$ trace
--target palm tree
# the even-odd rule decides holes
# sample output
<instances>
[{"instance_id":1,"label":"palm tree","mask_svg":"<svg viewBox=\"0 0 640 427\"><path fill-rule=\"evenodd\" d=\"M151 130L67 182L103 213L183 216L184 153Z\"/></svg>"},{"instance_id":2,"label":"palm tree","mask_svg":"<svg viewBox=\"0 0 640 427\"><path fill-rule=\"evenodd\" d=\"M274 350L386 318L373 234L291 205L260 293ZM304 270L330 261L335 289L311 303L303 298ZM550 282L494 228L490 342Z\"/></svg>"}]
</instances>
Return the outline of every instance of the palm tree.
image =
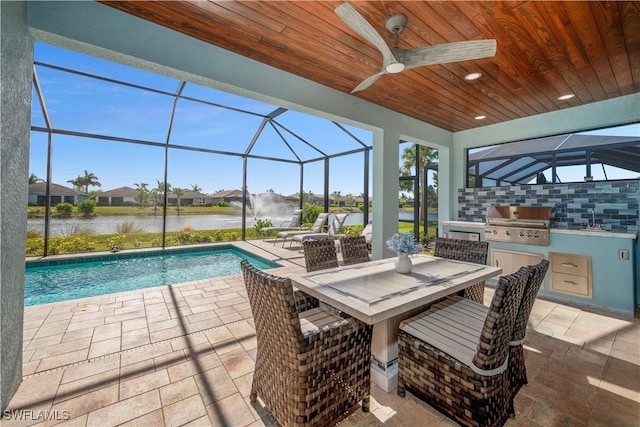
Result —
<instances>
[{"instance_id":1,"label":"palm tree","mask_svg":"<svg viewBox=\"0 0 640 427\"><path fill-rule=\"evenodd\" d=\"M160 196L164 201L164 195L165 191L171 191L171 186L169 183L165 184L165 183L156 179L157 184L156 188L152 189L151 192L153 194L154 210L154 215L157 215L157 208Z\"/></svg>"},{"instance_id":2,"label":"palm tree","mask_svg":"<svg viewBox=\"0 0 640 427\"><path fill-rule=\"evenodd\" d=\"M32 172L29 177L29 185L41 182L44 182L44 180L38 177L34 174Z\"/></svg>"},{"instance_id":3,"label":"palm tree","mask_svg":"<svg viewBox=\"0 0 640 427\"><path fill-rule=\"evenodd\" d=\"M424 210L425 206L422 202L421 191L426 192L428 206L437 206L437 195L435 187L437 184L437 173L434 174L434 186L426 186L425 166L434 164L438 158L438 154L437 150L421 146L420 149L420 169L415 171L418 175L419 179L419 185L418 194L414 194L414 203L418 200L420 208L419 214L422 219L425 215ZM412 144L411 146L404 149L402 156L403 162L400 169L400 176L412 176L411 169L415 170L416 160L416 144ZM413 183L409 181L400 181L400 189L413 193ZM425 236L428 235L428 226L429 222L425 218L424 231Z\"/></svg>"},{"instance_id":4,"label":"palm tree","mask_svg":"<svg viewBox=\"0 0 640 427\"><path fill-rule=\"evenodd\" d=\"M199 184L191 184L192 191L197 192L199 192L203 189L197 185Z\"/></svg>"},{"instance_id":5,"label":"palm tree","mask_svg":"<svg viewBox=\"0 0 640 427\"><path fill-rule=\"evenodd\" d=\"M180 188L176 187L174 187L172 192L176 195L177 199L177 206L176 204L177 210L177 214L179 217L180 213L180 199L184 194L184 190Z\"/></svg>"},{"instance_id":6,"label":"palm tree","mask_svg":"<svg viewBox=\"0 0 640 427\"><path fill-rule=\"evenodd\" d=\"M355 204L355 199L353 195L354 194L348 193L345 197L345 205L348 206L354 206Z\"/></svg>"},{"instance_id":7,"label":"palm tree","mask_svg":"<svg viewBox=\"0 0 640 427\"><path fill-rule=\"evenodd\" d=\"M80 175L75 179L66 181L72 184L76 188L81 191L84 190L84 194L89 192L88 187L91 186L101 187L101 183L98 181L98 177L94 174L85 170L84 172L84 176Z\"/></svg>"},{"instance_id":8,"label":"palm tree","mask_svg":"<svg viewBox=\"0 0 640 427\"><path fill-rule=\"evenodd\" d=\"M420 167L418 171L416 171L419 177L421 189L426 189L425 184L425 165L435 164L438 157L438 153L436 149L420 146ZM412 169L415 169L416 161L416 144L414 144L409 147L405 148L402 154L402 158L403 162L400 169L400 176L408 176L412 175ZM400 189L409 192L413 193L413 183L409 181L400 181ZM420 200L420 194L414 194L414 200ZM423 207L420 203L421 217Z\"/></svg>"},{"instance_id":9,"label":"palm tree","mask_svg":"<svg viewBox=\"0 0 640 427\"><path fill-rule=\"evenodd\" d=\"M340 202L341 191L333 191L331 195L335 205L338 206L339 206Z\"/></svg>"},{"instance_id":10,"label":"palm tree","mask_svg":"<svg viewBox=\"0 0 640 427\"><path fill-rule=\"evenodd\" d=\"M136 186L137 193L135 197L135 200L139 202L142 208L144 208L149 197L148 183L134 183L135 188Z\"/></svg>"},{"instance_id":11,"label":"palm tree","mask_svg":"<svg viewBox=\"0 0 640 427\"><path fill-rule=\"evenodd\" d=\"M157 185L156 189L161 193L164 193L165 191L170 192L172 187L171 184L162 182L163 181L155 180L157 181Z\"/></svg>"}]
</instances>

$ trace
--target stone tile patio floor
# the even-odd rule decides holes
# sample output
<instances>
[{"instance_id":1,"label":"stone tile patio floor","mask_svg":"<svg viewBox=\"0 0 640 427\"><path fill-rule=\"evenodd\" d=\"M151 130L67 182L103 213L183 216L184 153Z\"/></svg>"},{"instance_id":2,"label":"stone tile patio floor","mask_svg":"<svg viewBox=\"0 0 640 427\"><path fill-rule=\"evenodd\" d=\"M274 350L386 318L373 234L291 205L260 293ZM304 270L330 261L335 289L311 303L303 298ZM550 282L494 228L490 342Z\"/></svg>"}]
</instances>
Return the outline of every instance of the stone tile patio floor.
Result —
<instances>
[{"instance_id":1,"label":"stone tile patio floor","mask_svg":"<svg viewBox=\"0 0 640 427\"><path fill-rule=\"evenodd\" d=\"M139 426L249 426L278 425L265 407L248 402L256 349L254 326L241 275L29 307L24 310L23 381L0 421L1 426L41 425L88 426L134 425ZM516 418L508 421L506 426L640 426L640 320L596 313L539 299L534 306L525 347L529 380L516 399ZM371 413L363 414L359 408L340 422L341 426L445 426L457 424L411 395L404 399L372 386ZM304 271L304 260L296 247L284 249L267 241L238 242L241 247L284 265L271 272L284 276ZM488 288L485 297L486 304L490 301L492 290Z\"/></svg>"}]
</instances>

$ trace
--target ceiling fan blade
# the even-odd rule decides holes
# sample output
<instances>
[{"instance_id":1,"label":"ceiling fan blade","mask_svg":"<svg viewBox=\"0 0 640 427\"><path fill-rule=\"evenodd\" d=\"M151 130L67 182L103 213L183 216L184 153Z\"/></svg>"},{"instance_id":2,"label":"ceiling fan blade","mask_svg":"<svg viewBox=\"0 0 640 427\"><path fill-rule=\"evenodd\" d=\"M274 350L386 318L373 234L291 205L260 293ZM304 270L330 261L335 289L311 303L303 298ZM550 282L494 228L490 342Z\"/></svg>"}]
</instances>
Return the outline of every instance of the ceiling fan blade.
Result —
<instances>
[{"instance_id":1,"label":"ceiling fan blade","mask_svg":"<svg viewBox=\"0 0 640 427\"><path fill-rule=\"evenodd\" d=\"M377 31L348 3L344 3L335 8L336 14L354 31L378 49L381 53L383 57L383 69L387 64L397 62L391 50Z\"/></svg>"},{"instance_id":2,"label":"ceiling fan blade","mask_svg":"<svg viewBox=\"0 0 640 427\"><path fill-rule=\"evenodd\" d=\"M352 90L352 94L363 90L367 88L377 81L378 78L385 74L387 74L387 72L383 70L371 76L360 83L357 87Z\"/></svg>"},{"instance_id":3,"label":"ceiling fan blade","mask_svg":"<svg viewBox=\"0 0 640 427\"><path fill-rule=\"evenodd\" d=\"M407 69L428 65L442 64L491 57L495 56L497 43L492 39L490 40L480 40L457 42L424 47L404 50L399 50L398 54L400 62L404 63Z\"/></svg>"}]
</instances>

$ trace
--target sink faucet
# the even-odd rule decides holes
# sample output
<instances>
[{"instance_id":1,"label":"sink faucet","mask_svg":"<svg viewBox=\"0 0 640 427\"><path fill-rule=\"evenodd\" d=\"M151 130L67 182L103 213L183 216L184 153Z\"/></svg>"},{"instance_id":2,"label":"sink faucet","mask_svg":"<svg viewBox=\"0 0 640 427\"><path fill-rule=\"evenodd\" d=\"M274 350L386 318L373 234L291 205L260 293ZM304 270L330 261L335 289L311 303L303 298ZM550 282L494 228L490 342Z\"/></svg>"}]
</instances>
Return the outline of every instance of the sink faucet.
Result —
<instances>
[{"instance_id":1,"label":"sink faucet","mask_svg":"<svg viewBox=\"0 0 640 427\"><path fill-rule=\"evenodd\" d=\"M592 215L592 227L593 229L600 228L596 226L595 211L595 209L593 208L591 209Z\"/></svg>"}]
</instances>

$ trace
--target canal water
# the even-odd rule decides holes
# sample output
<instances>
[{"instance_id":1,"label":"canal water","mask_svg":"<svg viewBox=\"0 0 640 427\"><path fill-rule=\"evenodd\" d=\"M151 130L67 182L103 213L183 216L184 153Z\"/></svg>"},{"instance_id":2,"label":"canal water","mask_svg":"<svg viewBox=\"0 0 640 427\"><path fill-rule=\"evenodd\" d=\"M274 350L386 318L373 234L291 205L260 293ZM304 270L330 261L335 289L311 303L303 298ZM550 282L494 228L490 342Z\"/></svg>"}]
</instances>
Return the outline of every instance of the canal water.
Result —
<instances>
[{"instance_id":1,"label":"canal water","mask_svg":"<svg viewBox=\"0 0 640 427\"><path fill-rule=\"evenodd\" d=\"M51 237L70 236L80 229L85 230L92 234L112 234L117 233L117 227L126 222L130 222L136 225L144 232L162 232L162 216L144 216L114 215L112 216L98 216L87 219L77 218L51 218L50 233ZM183 215L179 216L173 215L167 217L167 231L177 231L188 228L194 230L228 229L241 228L241 216L235 215L221 215L212 214L208 215ZM44 218L29 218L27 228L37 230L44 234ZM363 213L350 213L345 221L345 225L358 225L363 223ZM286 217L269 217L274 225L279 225L290 220L290 216ZM412 219L413 214L404 212L398 213L402 219ZM257 221L253 218L247 218L247 228L251 228ZM429 214L429 220L437 220L437 214Z\"/></svg>"}]
</instances>

